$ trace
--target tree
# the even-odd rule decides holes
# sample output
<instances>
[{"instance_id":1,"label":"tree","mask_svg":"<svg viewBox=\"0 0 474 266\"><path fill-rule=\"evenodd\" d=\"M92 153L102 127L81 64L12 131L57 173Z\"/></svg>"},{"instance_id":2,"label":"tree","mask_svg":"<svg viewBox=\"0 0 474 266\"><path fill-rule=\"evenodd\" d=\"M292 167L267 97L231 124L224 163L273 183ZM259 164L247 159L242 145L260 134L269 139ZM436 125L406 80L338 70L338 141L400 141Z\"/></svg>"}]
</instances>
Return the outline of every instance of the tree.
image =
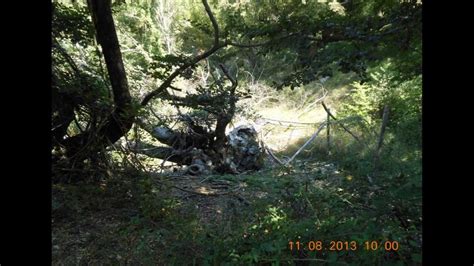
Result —
<instances>
[{"instance_id":1,"label":"tree","mask_svg":"<svg viewBox=\"0 0 474 266\"><path fill-rule=\"evenodd\" d=\"M112 105L105 107L110 113L105 116L96 107L94 97L86 98L87 93L96 93L90 80L86 78L67 51L55 40L55 50L64 57L67 65L72 69L72 78L78 84L68 84L73 88L68 92L61 83L65 79L71 79L71 74L60 78L61 71L53 71L53 111L57 114L53 120L53 135L56 147L63 147L66 151L65 155L72 165L82 165L85 159L92 158L105 147L114 143L128 132L134 121L136 110L133 105L124 65L112 14L111 1L103 1L89 0L87 4L91 15L98 43L101 47L108 73L108 77L113 93ZM232 84L227 90L218 80L219 93L211 97L190 97L182 98L174 97L168 93L167 89L172 88L173 80L195 66L200 61L208 57L220 49L232 43L220 40L219 27L215 18L206 0L202 1L214 30L214 39L213 46L206 51L192 58L183 58L174 64L179 66L176 70L167 76L159 87L146 95L141 102L141 108L145 107L152 99L159 95L163 98L177 102L182 105L194 107L215 104L216 99L221 101L213 111L216 116L216 129L207 133L205 142L210 144L205 148L213 151L211 156L215 162L219 156L221 162L222 160L223 147L226 143L225 129L233 117L235 109L237 81L230 76L225 67L221 64L221 69ZM80 111L82 106L89 110L86 129L82 129L76 118L76 112ZM81 133L70 136L66 133L73 121ZM195 125L191 127L198 132L204 132L203 126ZM82 15L66 10L66 16ZM74 34L80 32L72 26L68 30ZM188 159L181 159L180 163L186 163ZM166 154L162 159L166 159L170 154ZM193 145L197 145L193 139ZM188 144L185 148L191 148ZM186 158L182 153L181 157Z\"/></svg>"},{"instance_id":2,"label":"tree","mask_svg":"<svg viewBox=\"0 0 474 266\"><path fill-rule=\"evenodd\" d=\"M248 59L254 62L271 61L273 66L267 73L272 73L266 77L276 88L301 86L321 77L332 75L334 71L351 72L358 73L362 80L367 80L366 69L372 65L388 57L393 57L400 61L400 67L408 65L403 61L414 60L409 57L413 50L418 49L421 43L421 2L414 0L408 1L374 0L363 1L351 0L342 2L336 1L247 1L237 5L221 3L221 9L226 10L220 14L223 25L223 36L238 36L241 43L262 43L266 44L255 48L255 53L250 54ZM415 67L404 71L406 75L416 76L421 73L421 68ZM414 67L419 64L409 64ZM246 56L239 53L239 57Z\"/></svg>"},{"instance_id":3,"label":"tree","mask_svg":"<svg viewBox=\"0 0 474 266\"><path fill-rule=\"evenodd\" d=\"M132 106L132 101L129 90L127 78L124 67L122 57L113 19L110 0L106 1L89 0L88 4L96 31L96 35L99 45L101 46L108 72L113 94L114 109L108 116L102 125L98 127L93 127L76 135L63 139L64 126L60 134L56 135L56 140L65 147L68 158L76 157L80 161L85 159L96 153L106 146L112 144L125 134L132 126L134 116Z\"/></svg>"},{"instance_id":4,"label":"tree","mask_svg":"<svg viewBox=\"0 0 474 266\"><path fill-rule=\"evenodd\" d=\"M232 64L247 67L237 59L246 59L250 64L248 70L261 66L262 62L269 61L268 76L263 78L278 89L285 86L296 87L336 71L353 71L364 77L370 64L376 63L399 52L398 45L408 57L420 42L420 6L417 2L374 0L362 2L354 1L324 3L320 1L289 1L284 3L251 1L235 3L213 3L217 7L214 14L206 0L201 0L205 12L192 10L189 27L182 30L183 50L192 51L195 56L188 56L178 53L163 55L158 41L160 34L170 34L170 22L164 9L156 9L156 2L137 2L130 7L122 2L114 2L115 7L121 11L118 21L129 25L130 36L125 36L123 30L117 34L125 37L128 50L133 50L134 57L125 55L123 61L112 14L111 1L97 2L90 0L88 4L98 43L103 50L98 55L103 56L108 74L105 82L97 81L96 74L101 72L101 66L94 66L94 70L88 70L78 65L70 49L63 49L60 43L55 41L54 53L55 69L53 73L53 137L58 147L65 147L68 158L81 161L97 153L126 134L134 123L136 111L146 109L153 100L160 99L168 102L177 107L184 106L192 109L194 113L207 114L204 120L196 116L181 116L182 121L189 129L203 136L183 134L212 158L221 156L226 143L225 131L235 112L235 104L239 97L248 97L237 89L237 78L229 73L224 66ZM82 11L65 9L58 5L64 19L55 28L65 27L60 38L90 45L88 34L89 30ZM197 88L197 94L182 96L175 95L177 79L190 77L201 60L213 61L207 67L222 77L214 79L214 83ZM409 64L407 68L399 72L402 79L419 74L418 64ZM177 149L172 145L175 160L187 164L189 160L179 157L175 151L193 147L187 144ZM158 86L143 88L138 80L154 79L149 84L160 82ZM162 30L149 23L153 15L159 15ZM140 103L134 106L131 93L140 89ZM169 160L170 150L157 149L160 158ZM133 70L130 87L124 69ZM133 8L135 12L131 18L126 15L126 8ZM223 77L231 81L232 86L226 86ZM74 134L67 134L71 129L75 130ZM167 1L161 1L158 5L163 5ZM181 135L174 131L173 136Z\"/></svg>"}]
</instances>

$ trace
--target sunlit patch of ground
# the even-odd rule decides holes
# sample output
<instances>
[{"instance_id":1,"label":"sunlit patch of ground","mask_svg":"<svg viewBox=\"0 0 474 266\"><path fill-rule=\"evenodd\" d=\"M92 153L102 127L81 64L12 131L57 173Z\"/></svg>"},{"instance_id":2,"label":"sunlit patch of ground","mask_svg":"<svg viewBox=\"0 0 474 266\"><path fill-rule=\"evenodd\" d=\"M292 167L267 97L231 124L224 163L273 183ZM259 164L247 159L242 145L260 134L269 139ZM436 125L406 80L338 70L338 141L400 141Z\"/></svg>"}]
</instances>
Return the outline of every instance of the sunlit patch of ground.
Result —
<instances>
[{"instance_id":1,"label":"sunlit patch of ground","mask_svg":"<svg viewBox=\"0 0 474 266\"><path fill-rule=\"evenodd\" d=\"M303 106L290 106L281 102L268 107L259 109L257 113L262 120L257 120L258 130L262 139L269 148L277 152L283 151L288 147L294 144L299 140L306 137L310 137L317 129L321 123L327 120L327 114L321 104L321 100L317 101L322 93L319 91L307 96L316 101L307 101ZM349 86L341 86L328 92L324 101L333 114L337 114L337 110L338 100L345 97L349 91Z\"/></svg>"}]
</instances>

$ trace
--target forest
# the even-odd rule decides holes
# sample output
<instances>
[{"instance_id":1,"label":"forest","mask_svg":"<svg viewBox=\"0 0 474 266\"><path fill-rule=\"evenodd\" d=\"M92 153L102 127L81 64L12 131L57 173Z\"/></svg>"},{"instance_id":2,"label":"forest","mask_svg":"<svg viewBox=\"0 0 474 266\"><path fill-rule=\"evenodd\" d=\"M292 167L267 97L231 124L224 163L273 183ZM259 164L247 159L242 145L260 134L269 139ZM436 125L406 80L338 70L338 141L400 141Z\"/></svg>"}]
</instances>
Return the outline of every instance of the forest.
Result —
<instances>
[{"instance_id":1,"label":"forest","mask_svg":"<svg viewBox=\"0 0 474 266\"><path fill-rule=\"evenodd\" d=\"M53 0L51 19L51 185L52 265L422 265L422 0Z\"/></svg>"}]
</instances>

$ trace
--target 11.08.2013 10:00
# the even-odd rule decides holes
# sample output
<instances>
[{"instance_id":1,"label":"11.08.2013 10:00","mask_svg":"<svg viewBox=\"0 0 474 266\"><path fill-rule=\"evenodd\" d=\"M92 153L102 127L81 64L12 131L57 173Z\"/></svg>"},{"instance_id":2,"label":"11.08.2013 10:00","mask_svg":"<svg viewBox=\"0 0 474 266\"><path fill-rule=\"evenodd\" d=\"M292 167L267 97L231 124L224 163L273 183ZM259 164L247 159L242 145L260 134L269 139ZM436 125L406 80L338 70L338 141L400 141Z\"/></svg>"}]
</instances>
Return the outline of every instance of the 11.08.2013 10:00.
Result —
<instances>
[{"instance_id":1,"label":"11.08.2013 10:00","mask_svg":"<svg viewBox=\"0 0 474 266\"><path fill-rule=\"evenodd\" d=\"M305 243L298 241L289 241L289 248L291 251L296 250L323 251L321 250L338 251L353 251L358 250L360 245L355 241L330 241L328 245L324 245L323 241L317 240L319 241L309 241ZM399 245L398 241L373 241L365 241L362 246L364 250L369 251L375 251L381 249L388 251L399 251Z\"/></svg>"}]
</instances>

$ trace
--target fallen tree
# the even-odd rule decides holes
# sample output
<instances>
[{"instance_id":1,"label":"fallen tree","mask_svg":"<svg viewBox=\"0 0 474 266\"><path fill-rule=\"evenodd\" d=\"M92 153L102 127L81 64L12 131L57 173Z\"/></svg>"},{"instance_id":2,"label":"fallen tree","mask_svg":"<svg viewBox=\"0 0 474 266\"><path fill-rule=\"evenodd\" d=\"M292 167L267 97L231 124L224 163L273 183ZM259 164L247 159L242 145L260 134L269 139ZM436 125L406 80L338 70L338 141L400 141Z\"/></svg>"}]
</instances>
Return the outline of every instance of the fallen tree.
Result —
<instances>
[{"instance_id":1,"label":"fallen tree","mask_svg":"<svg viewBox=\"0 0 474 266\"><path fill-rule=\"evenodd\" d=\"M184 96L167 95L164 99L168 100L176 107L188 107L206 116L200 117L192 113L180 114L179 119L184 126L178 131L165 126L159 126L151 129L147 129L146 123L138 123L153 137L168 147L158 147L145 143L135 141L128 145L131 150L138 153L187 166L188 173L196 175L208 173L214 171L221 173L230 173L235 174L251 170L259 170L263 165L264 150L258 139L258 134L252 126L238 126L226 135L226 128L233 118L236 111L236 102L245 95L236 91L238 84L237 80L233 78L225 66L220 64L220 69L225 77L231 82L227 87L223 79L217 80L208 87L199 87L196 94L188 94Z\"/></svg>"},{"instance_id":2,"label":"fallen tree","mask_svg":"<svg viewBox=\"0 0 474 266\"><path fill-rule=\"evenodd\" d=\"M249 126L240 126L235 128L226 135L223 140L222 145L217 147L211 144L216 135L215 131L205 135L197 134L191 131L186 132L173 130L165 127L157 127L152 130L151 134L156 139L168 147L157 146L139 141L131 141L127 143L127 148L134 152L182 165L186 165L187 172L194 175L205 174L215 171L219 173L230 173L235 174L260 169L263 165L264 150L260 144L257 133L253 127Z\"/></svg>"}]
</instances>

